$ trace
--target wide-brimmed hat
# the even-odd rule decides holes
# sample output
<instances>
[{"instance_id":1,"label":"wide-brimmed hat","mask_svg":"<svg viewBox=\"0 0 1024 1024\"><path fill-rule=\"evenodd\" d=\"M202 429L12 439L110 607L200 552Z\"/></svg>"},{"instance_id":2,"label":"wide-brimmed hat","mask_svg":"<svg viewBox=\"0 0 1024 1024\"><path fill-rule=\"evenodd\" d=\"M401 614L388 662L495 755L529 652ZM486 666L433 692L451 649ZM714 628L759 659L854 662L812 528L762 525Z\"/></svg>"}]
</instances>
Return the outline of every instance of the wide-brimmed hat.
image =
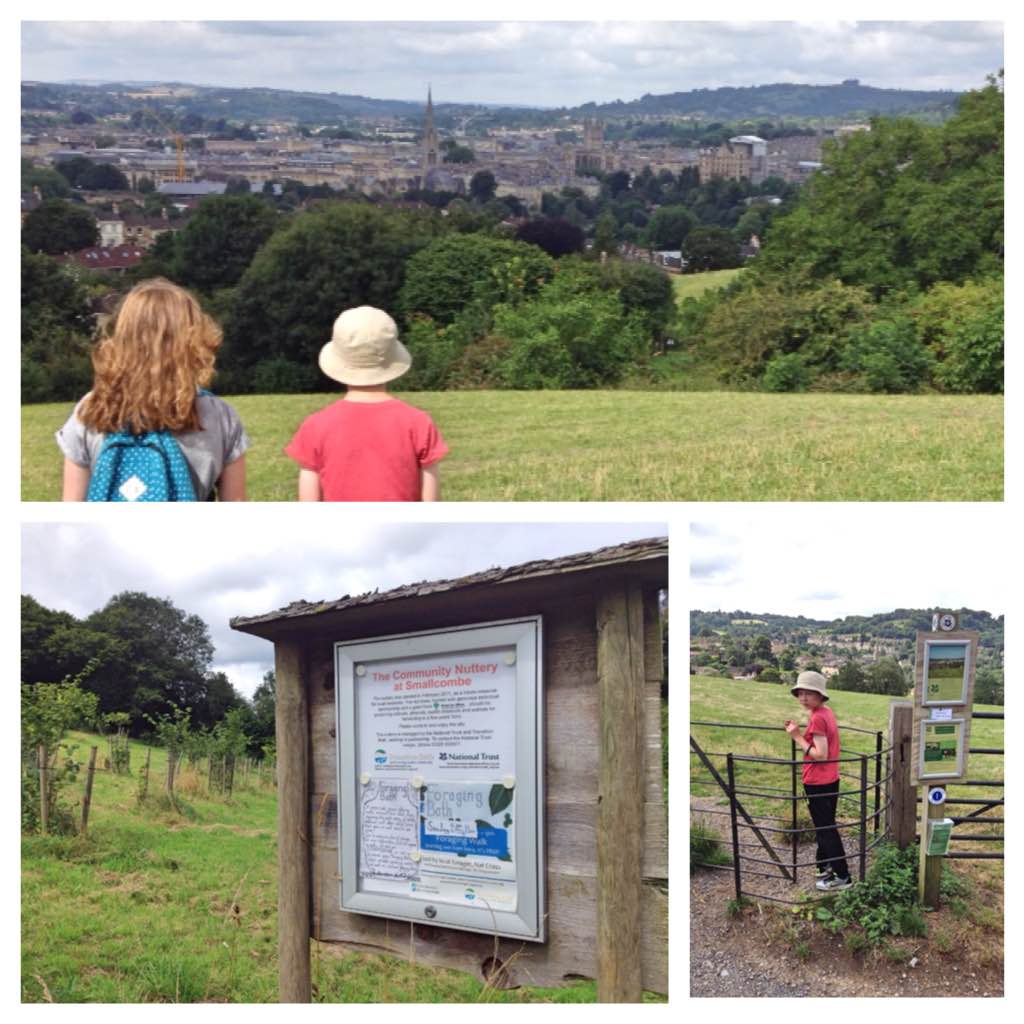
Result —
<instances>
[{"instance_id":1,"label":"wide-brimmed hat","mask_svg":"<svg viewBox=\"0 0 1024 1024\"><path fill-rule=\"evenodd\" d=\"M826 701L829 699L826 689L827 684L824 676L820 672L809 670L801 672L798 676L796 682L791 688L791 694L795 695L797 690L806 690L816 692Z\"/></svg>"},{"instance_id":2,"label":"wide-brimmed hat","mask_svg":"<svg viewBox=\"0 0 1024 1024\"><path fill-rule=\"evenodd\" d=\"M408 370L412 362L411 355L398 339L397 325L385 311L369 306L362 306L343 311L335 321L331 340L320 351L319 366L326 375L341 383L357 386L372 386L396 379Z\"/></svg>"}]
</instances>

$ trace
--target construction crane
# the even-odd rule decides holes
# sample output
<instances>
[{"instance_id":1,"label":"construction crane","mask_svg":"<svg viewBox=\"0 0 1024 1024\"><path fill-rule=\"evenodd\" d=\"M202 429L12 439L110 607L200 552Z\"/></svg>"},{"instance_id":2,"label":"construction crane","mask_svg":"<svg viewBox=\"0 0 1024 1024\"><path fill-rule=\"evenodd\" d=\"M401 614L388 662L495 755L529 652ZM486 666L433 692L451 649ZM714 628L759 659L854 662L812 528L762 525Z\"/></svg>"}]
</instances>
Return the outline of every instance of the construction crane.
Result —
<instances>
[{"instance_id":1,"label":"construction crane","mask_svg":"<svg viewBox=\"0 0 1024 1024\"><path fill-rule=\"evenodd\" d=\"M181 133L169 127L153 109L148 107L142 107L142 112L153 118L161 128L170 134L174 141L177 155L176 171L174 180L180 183L185 181L184 141Z\"/></svg>"}]
</instances>

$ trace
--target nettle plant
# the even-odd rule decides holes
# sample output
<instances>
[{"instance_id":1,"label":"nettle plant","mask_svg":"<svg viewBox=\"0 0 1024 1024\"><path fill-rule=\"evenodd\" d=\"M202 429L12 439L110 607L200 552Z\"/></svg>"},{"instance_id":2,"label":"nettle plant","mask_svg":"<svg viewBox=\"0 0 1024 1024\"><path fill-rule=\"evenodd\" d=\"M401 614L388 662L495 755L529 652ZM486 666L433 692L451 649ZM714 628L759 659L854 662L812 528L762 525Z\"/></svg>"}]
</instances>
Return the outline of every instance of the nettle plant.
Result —
<instances>
[{"instance_id":1,"label":"nettle plant","mask_svg":"<svg viewBox=\"0 0 1024 1024\"><path fill-rule=\"evenodd\" d=\"M901 851L895 846L887 844L879 847L879 853L866 878L815 911L814 918L831 932L838 933L852 927L859 928L868 944L879 945L889 936L920 936L925 934L926 928L921 908L917 900L917 853L913 846Z\"/></svg>"}]
</instances>

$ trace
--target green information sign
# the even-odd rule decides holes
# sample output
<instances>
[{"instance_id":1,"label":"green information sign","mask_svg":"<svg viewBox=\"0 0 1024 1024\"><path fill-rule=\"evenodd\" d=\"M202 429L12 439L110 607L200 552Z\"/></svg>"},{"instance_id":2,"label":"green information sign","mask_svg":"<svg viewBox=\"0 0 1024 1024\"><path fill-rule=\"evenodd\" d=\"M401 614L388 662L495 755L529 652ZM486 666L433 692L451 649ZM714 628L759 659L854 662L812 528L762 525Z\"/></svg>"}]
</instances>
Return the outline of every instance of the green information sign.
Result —
<instances>
[{"instance_id":1,"label":"green information sign","mask_svg":"<svg viewBox=\"0 0 1024 1024\"><path fill-rule=\"evenodd\" d=\"M962 719L955 720L929 721L922 722L921 743L921 768L919 775L923 778L943 778L958 775L962 772L964 731Z\"/></svg>"},{"instance_id":2,"label":"green information sign","mask_svg":"<svg viewBox=\"0 0 1024 1024\"><path fill-rule=\"evenodd\" d=\"M953 822L950 818L929 821L929 836L927 852L928 856L944 856L948 851Z\"/></svg>"},{"instance_id":3,"label":"green information sign","mask_svg":"<svg viewBox=\"0 0 1024 1024\"><path fill-rule=\"evenodd\" d=\"M927 669L925 703L963 703L966 699L965 695L968 663L968 645L964 643L930 643L927 648Z\"/></svg>"}]
</instances>

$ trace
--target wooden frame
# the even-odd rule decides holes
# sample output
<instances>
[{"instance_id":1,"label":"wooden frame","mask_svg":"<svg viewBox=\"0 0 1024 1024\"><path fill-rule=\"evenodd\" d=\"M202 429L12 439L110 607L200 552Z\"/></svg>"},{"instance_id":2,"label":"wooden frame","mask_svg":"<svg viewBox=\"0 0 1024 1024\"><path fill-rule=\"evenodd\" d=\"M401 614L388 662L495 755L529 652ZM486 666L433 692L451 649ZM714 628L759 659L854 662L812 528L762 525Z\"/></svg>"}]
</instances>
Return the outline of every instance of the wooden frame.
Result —
<instances>
[{"instance_id":1,"label":"wooden frame","mask_svg":"<svg viewBox=\"0 0 1024 1024\"><path fill-rule=\"evenodd\" d=\"M276 612L231 621L233 627L273 641L276 649L279 806L279 987L281 1001L309 1001L311 990L309 939L412 958L419 962L471 972L499 988L524 984L558 986L568 977L595 977L600 1001L641 1001L644 990L668 994L667 814L664 802L661 695L665 680L660 594L668 586L668 541L657 538L562 558L329 602L297 602ZM483 621L536 617L543 619L545 749L543 762L546 935L541 943L342 911L338 904L338 734L335 710L335 643L417 631L444 631Z\"/></svg>"}]
</instances>

